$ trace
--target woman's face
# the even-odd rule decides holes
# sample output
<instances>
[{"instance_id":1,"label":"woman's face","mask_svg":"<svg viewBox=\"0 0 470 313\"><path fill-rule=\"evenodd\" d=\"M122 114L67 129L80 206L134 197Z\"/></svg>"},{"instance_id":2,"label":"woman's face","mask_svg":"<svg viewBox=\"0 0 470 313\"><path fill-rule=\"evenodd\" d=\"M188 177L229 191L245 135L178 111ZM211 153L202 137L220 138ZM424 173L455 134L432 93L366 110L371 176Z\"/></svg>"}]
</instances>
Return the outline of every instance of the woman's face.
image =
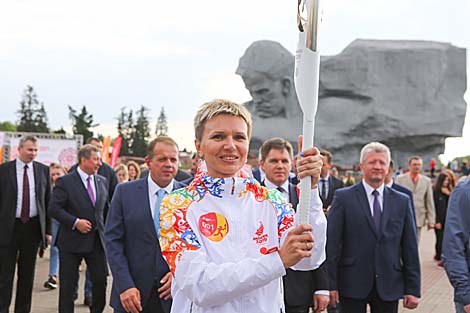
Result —
<instances>
[{"instance_id":1,"label":"woman's face","mask_svg":"<svg viewBox=\"0 0 470 313\"><path fill-rule=\"evenodd\" d=\"M247 133L248 127L246 123L241 117L225 114L221 114L212 118L206 122L203 131L201 141L195 140L196 148L200 156L202 155L206 163L208 174L213 177L230 177L235 175L243 167L246 162L248 153L249 141Z\"/></svg>"},{"instance_id":2,"label":"woman's face","mask_svg":"<svg viewBox=\"0 0 470 313\"><path fill-rule=\"evenodd\" d=\"M134 166L132 165L128 167L129 178L132 180L135 180L136 178L137 172Z\"/></svg>"},{"instance_id":3,"label":"woman's face","mask_svg":"<svg viewBox=\"0 0 470 313\"><path fill-rule=\"evenodd\" d=\"M54 185L57 179L58 178L65 175L65 173L62 169L58 168L52 168L50 171L51 180L53 185Z\"/></svg>"},{"instance_id":4,"label":"woman's face","mask_svg":"<svg viewBox=\"0 0 470 313\"><path fill-rule=\"evenodd\" d=\"M447 175L444 180L442 185L444 186L442 187L448 187L450 184L450 179Z\"/></svg>"},{"instance_id":5,"label":"woman's face","mask_svg":"<svg viewBox=\"0 0 470 313\"><path fill-rule=\"evenodd\" d=\"M119 170L117 173L117 175L119 183L125 182L129 179L128 178L124 170Z\"/></svg>"}]
</instances>

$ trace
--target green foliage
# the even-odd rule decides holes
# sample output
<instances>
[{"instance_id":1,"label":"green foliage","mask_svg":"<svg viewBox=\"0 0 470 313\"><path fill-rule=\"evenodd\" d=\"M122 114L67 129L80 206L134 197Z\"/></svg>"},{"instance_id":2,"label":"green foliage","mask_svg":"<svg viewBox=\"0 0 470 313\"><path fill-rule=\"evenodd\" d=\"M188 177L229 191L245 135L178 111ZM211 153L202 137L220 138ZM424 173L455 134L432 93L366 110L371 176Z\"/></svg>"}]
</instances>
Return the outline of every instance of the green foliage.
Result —
<instances>
[{"instance_id":1,"label":"green foliage","mask_svg":"<svg viewBox=\"0 0 470 313\"><path fill-rule=\"evenodd\" d=\"M87 111L86 106L83 106L79 114L77 111L70 106L68 106L69 110L69 117L72 121L73 125L73 134L79 134L83 135L84 142L87 142L88 139L93 136L93 132L89 129L96 126L99 124L93 124L93 115Z\"/></svg>"},{"instance_id":2,"label":"green foliage","mask_svg":"<svg viewBox=\"0 0 470 313\"><path fill-rule=\"evenodd\" d=\"M17 129L16 125L9 121L3 121L5 122L0 122L0 131L10 132L14 132L18 130Z\"/></svg>"},{"instance_id":3,"label":"green foliage","mask_svg":"<svg viewBox=\"0 0 470 313\"><path fill-rule=\"evenodd\" d=\"M47 115L43 103L39 103L37 95L32 86L28 85L25 89L22 98L20 102L20 109L17 111L19 118L17 129L17 131L32 132L45 133L49 132Z\"/></svg>"},{"instance_id":4,"label":"green foliage","mask_svg":"<svg viewBox=\"0 0 470 313\"><path fill-rule=\"evenodd\" d=\"M141 106L137 113L137 117L136 121L134 125L134 130L132 135L131 150L133 156L142 157L146 156L146 152L148 145L148 140L150 136L150 131L148 114L148 110L145 106Z\"/></svg>"},{"instance_id":5,"label":"green foliage","mask_svg":"<svg viewBox=\"0 0 470 313\"><path fill-rule=\"evenodd\" d=\"M56 130L52 131L52 133L57 134L66 134L66 132L63 128L62 126L59 130Z\"/></svg>"},{"instance_id":6,"label":"green foliage","mask_svg":"<svg viewBox=\"0 0 470 313\"><path fill-rule=\"evenodd\" d=\"M34 120L37 130L36 128L36 132L43 133L47 133L49 132L47 116L45 109L43 104L41 102L41 105L39 109L37 110L36 115Z\"/></svg>"},{"instance_id":7,"label":"green foliage","mask_svg":"<svg viewBox=\"0 0 470 313\"><path fill-rule=\"evenodd\" d=\"M162 136L168 136L168 128L166 115L164 111L164 107L161 108L160 114L157 121L155 134L156 134L157 137Z\"/></svg>"},{"instance_id":8,"label":"green foliage","mask_svg":"<svg viewBox=\"0 0 470 313\"><path fill-rule=\"evenodd\" d=\"M453 160L457 160L457 161L459 165L463 163L464 162L466 162L468 167L468 162L470 161L470 155L465 156L459 157L458 157Z\"/></svg>"},{"instance_id":9,"label":"green foliage","mask_svg":"<svg viewBox=\"0 0 470 313\"><path fill-rule=\"evenodd\" d=\"M134 124L133 119L133 113L132 109L127 112L125 107L123 107L117 119L118 121L117 129L119 135L122 139L120 154L124 156L128 156L132 155L131 151L131 147L132 139L134 131L133 124Z\"/></svg>"}]
</instances>

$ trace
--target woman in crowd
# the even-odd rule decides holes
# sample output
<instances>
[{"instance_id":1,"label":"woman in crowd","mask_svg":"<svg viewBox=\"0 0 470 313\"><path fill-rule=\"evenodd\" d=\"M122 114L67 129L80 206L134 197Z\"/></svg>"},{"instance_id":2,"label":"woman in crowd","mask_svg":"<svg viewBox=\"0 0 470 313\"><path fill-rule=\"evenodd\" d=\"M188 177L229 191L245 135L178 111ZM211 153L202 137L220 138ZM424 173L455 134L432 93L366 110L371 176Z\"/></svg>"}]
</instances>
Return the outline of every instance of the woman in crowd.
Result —
<instances>
[{"instance_id":1,"label":"woman in crowd","mask_svg":"<svg viewBox=\"0 0 470 313\"><path fill-rule=\"evenodd\" d=\"M59 224L56 220L52 219L51 223L52 241L51 239L50 250L49 277L47 281L44 283L44 287L48 289L57 289L57 278L59 263L59 252L58 248L54 245L58 230ZM55 163L51 163L49 167L50 167L50 173L52 185L54 188L55 183L58 178L67 174L67 170L61 164Z\"/></svg>"},{"instance_id":2,"label":"woman in crowd","mask_svg":"<svg viewBox=\"0 0 470 313\"><path fill-rule=\"evenodd\" d=\"M128 180L131 181L139 179L141 174L140 166L134 161L128 161L127 165L129 178Z\"/></svg>"},{"instance_id":3,"label":"woman in crowd","mask_svg":"<svg viewBox=\"0 0 470 313\"><path fill-rule=\"evenodd\" d=\"M126 165L122 164L118 164L115 168L115 172L116 174L118 179L118 183L121 183L129 181L129 175L128 168Z\"/></svg>"},{"instance_id":4,"label":"woman in crowd","mask_svg":"<svg viewBox=\"0 0 470 313\"><path fill-rule=\"evenodd\" d=\"M445 172L445 174L449 177L450 181L450 187L452 191L458 183L458 178L455 174L451 169L446 169Z\"/></svg>"},{"instance_id":5,"label":"woman in crowd","mask_svg":"<svg viewBox=\"0 0 470 313\"><path fill-rule=\"evenodd\" d=\"M278 190L268 190L251 177L251 172L243 169L246 162L252 126L251 116L244 107L226 100L215 100L203 105L197 113L194 121L196 138L195 143L198 154L203 160L194 179L188 187L173 192L164 199L160 208L161 225L160 238L162 252L174 276L172 284L173 305L172 312L282 312L284 306L281 278L289 267L299 270L311 270L317 268L325 259L324 247L326 239L326 221L316 187L322 163L318 150L314 148L303 151L297 162L298 177L311 177L312 185L309 216L310 224L297 225L295 213L285 197Z\"/></svg>"},{"instance_id":6,"label":"woman in crowd","mask_svg":"<svg viewBox=\"0 0 470 313\"><path fill-rule=\"evenodd\" d=\"M434 187L434 200L436 212L436 223L435 225L436 243L435 247L436 253L435 259L438 261L438 266L443 266L443 262L441 259L442 247L442 243L448 203L449 198L452 191L451 180L448 175L444 173L440 173L437 178L436 183Z\"/></svg>"}]
</instances>

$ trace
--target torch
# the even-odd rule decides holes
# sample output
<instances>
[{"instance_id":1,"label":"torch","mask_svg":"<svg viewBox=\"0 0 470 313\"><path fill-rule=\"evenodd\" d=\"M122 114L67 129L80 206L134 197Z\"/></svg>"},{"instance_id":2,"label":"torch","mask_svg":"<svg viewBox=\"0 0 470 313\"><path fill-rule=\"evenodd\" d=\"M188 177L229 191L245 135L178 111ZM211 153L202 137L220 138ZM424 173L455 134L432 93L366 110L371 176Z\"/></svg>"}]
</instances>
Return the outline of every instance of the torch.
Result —
<instances>
[{"instance_id":1,"label":"torch","mask_svg":"<svg viewBox=\"0 0 470 313\"><path fill-rule=\"evenodd\" d=\"M320 0L298 0L298 12L297 19L299 31L299 38L295 60L295 74L294 78L296 94L303 113L303 138L302 145L304 150L313 147L315 117L317 110L318 100L320 60L320 55L318 49L318 30L321 19L320 16ZM306 177L301 179L299 184L300 192L299 204L297 210L298 219L300 224L309 224L309 212L311 197L311 177ZM305 7L307 11L307 18L302 17L301 12L303 12Z\"/></svg>"}]
</instances>

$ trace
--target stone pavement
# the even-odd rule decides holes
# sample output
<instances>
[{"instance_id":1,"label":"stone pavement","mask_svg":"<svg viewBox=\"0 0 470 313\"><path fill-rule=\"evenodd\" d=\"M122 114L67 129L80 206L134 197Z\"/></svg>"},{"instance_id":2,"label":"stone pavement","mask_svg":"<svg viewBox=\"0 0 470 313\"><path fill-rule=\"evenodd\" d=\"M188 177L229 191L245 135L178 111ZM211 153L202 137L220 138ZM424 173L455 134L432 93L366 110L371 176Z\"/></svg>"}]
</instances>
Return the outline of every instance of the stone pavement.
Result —
<instances>
[{"instance_id":1,"label":"stone pavement","mask_svg":"<svg viewBox=\"0 0 470 313\"><path fill-rule=\"evenodd\" d=\"M409 310L403 309L401 303L399 313L407 312L424 313L447 313L454 312L453 307L453 291L443 269L437 266L433 260L435 237L433 231L423 231L420 246L420 252L422 272L422 297L418 309L414 310ZM47 279L48 269L48 250L44 259L38 259L35 283L33 294L33 298L32 313L44 313L57 312L58 294L58 290L54 290L50 291L43 288L43 282ZM81 272L79 299L76 301L75 312L80 313L89 312L88 308L83 305L83 294L84 272ZM108 295L110 294L111 278L108 283ZM108 306L105 311L107 313L112 312L112 309Z\"/></svg>"},{"instance_id":2,"label":"stone pavement","mask_svg":"<svg viewBox=\"0 0 470 313\"><path fill-rule=\"evenodd\" d=\"M406 312L425 313L448 313L455 312L453 300L453 289L442 267L438 267L433 259L434 254L435 234L433 230L427 231L423 229L421 233L420 250L420 258L422 277L421 299L418 308L414 310L403 309L403 307L400 303L400 313Z\"/></svg>"}]
</instances>

